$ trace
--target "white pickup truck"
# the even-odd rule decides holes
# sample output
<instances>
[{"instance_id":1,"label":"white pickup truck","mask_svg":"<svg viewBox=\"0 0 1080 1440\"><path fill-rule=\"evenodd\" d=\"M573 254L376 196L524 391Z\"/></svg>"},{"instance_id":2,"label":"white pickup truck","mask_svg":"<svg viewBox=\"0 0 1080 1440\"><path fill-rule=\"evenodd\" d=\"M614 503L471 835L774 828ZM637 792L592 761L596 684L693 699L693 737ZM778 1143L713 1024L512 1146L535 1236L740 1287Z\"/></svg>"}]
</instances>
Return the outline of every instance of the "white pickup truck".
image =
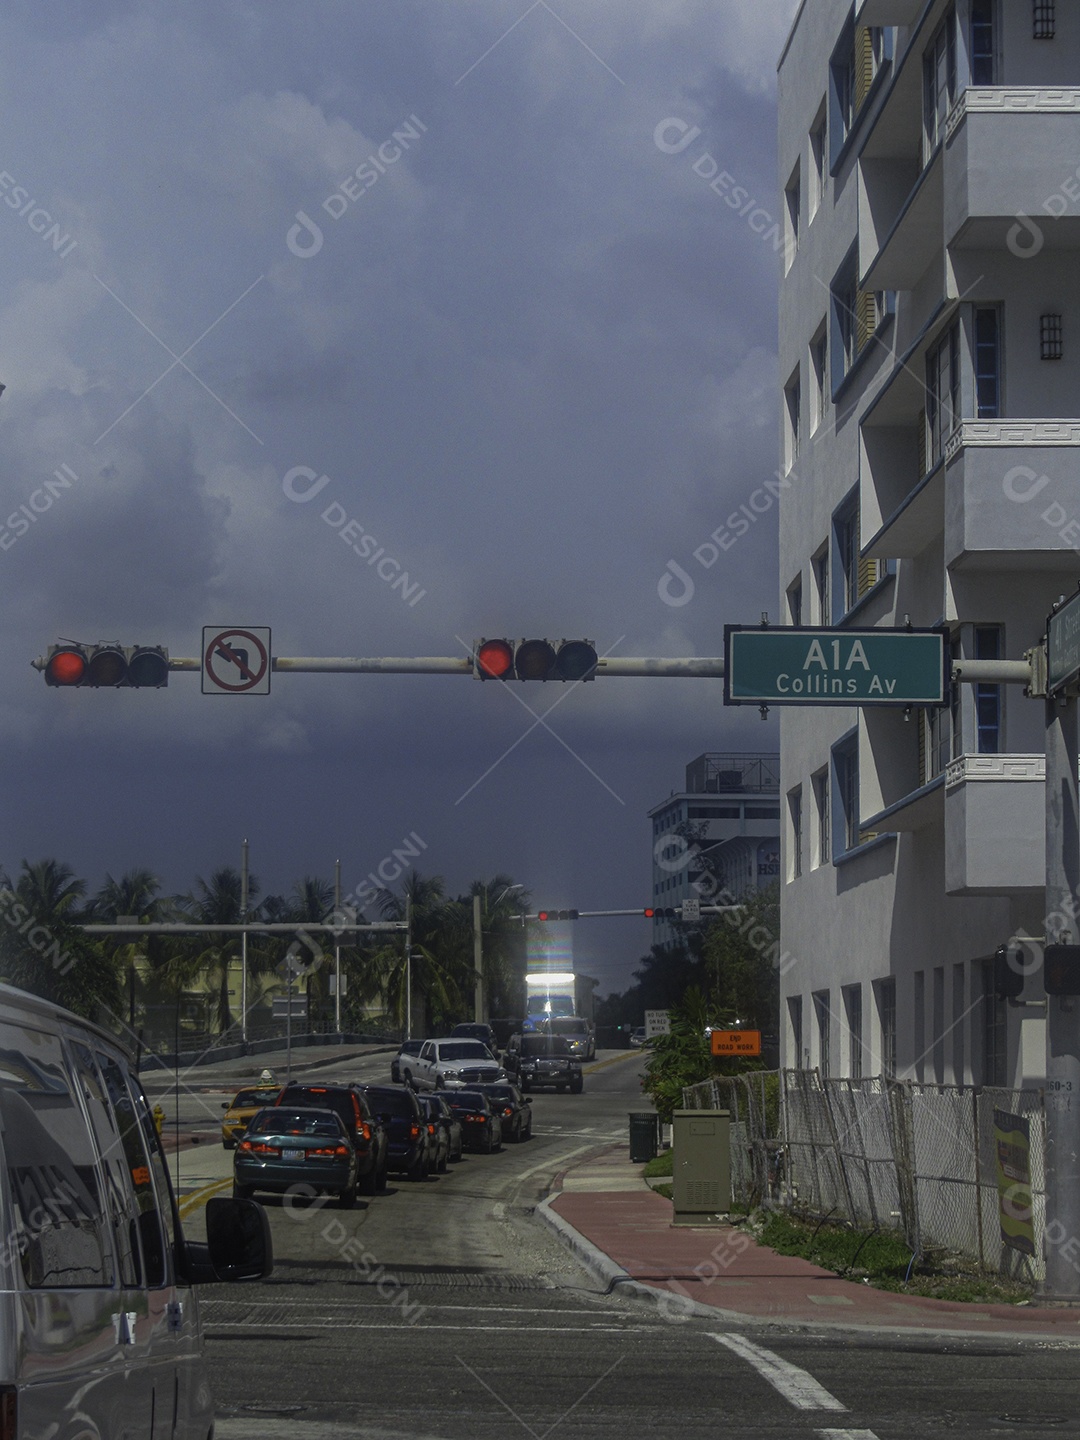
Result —
<instances>
[{"instance_id":1,"label":"white pickup truck","mask_svg":"<svg viewBox=\"0 0 1080 1440\"><path fill-rule=\"evenodd\" d=\"M426 1040L416 1058L401 1059L402 1078L406 1084L414 1083L417 1088L434 1089L462 1087L506 1079L506 1072L485 1045L478 1041L463 1039Z\"/></svg>"}]
</instances>

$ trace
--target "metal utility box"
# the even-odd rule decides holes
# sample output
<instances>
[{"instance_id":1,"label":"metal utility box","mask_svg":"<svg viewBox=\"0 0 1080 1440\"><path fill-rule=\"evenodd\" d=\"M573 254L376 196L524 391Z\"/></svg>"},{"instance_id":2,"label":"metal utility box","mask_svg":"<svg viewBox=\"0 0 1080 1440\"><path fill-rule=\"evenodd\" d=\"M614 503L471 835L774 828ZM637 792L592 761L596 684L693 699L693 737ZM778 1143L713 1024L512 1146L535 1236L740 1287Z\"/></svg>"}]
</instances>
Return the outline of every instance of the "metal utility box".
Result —
<instances>
[{"instance_id":1,"label":"metal utility box","mask_svg":"<svg viewBox=\"0 0 1080 1440\"><path fill-rule=\"evenodd\" d=\"M676 1110L673 1115L674 1180L673 1186L674 1224L706 1225L711 1217L726 1214L731 1206L730 1112L718 1110Z\"/></svg>"}]
</instances>

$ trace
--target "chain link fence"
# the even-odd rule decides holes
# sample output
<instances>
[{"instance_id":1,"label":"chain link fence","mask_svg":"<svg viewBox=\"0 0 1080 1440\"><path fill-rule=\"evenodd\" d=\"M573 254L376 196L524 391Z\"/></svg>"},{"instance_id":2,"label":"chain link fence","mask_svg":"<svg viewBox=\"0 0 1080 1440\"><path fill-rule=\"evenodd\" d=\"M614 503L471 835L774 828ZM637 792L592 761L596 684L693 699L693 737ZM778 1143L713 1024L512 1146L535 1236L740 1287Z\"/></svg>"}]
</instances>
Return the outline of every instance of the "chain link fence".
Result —
<instances>
[{"instance_id":1,"label":"chain link fence","mask_svg":"<svg viewBox=\"0 0 1080 1440\"><path fill-rule=\"evenodd\" d=\"M748 1210L762 1204L778 1205L809 1217L847 1221L860 1227L901 1231L914 1253L942 1250L970 1257L986 1270L1031 1280L1043 1278L1041 1235L1045 1221L1045 1128L1041 1091L960 1088L870 1077L863 1079L821 1077L817 1070L785 1070L711 1079L683 1090L684 1108L721 1109L731 1112L732 1182L734 1201ZM1035 1257L1027 1257L1001 1242L994 1119L995 1109L1023 1117L1029 1123Z\"/></svg>"}]
</instances>

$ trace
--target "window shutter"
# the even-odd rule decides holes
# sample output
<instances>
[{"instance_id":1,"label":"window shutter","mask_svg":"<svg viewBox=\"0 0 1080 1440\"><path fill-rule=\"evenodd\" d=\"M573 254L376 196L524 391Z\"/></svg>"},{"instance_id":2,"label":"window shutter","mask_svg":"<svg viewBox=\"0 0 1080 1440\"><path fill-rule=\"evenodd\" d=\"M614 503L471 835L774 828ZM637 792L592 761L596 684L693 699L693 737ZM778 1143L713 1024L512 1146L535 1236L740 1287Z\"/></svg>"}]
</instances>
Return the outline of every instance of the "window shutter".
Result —
<instances>
[{"instance_id":1,"label":"window shutter","mask_svg":"<svg viewBox=\"0 0 1080 1440\"><path fill-rule=\"evenodd\" d=\"M875 333L877 328L877 298L874 291L858 290L856 298L856 353L860 353Z\"/></svg>"},{"instance_id":2,"label":"window shutter","mask_svg":"<svg viewBox=\"0 0 1080 1440\"><path fill-rule=\"evenodd\" d=\"M932 778L929 773L927 760L928 754L928 739L927 732L929 717L929 712L922 708L918 713L918 774L920 786L926 784Z\"/></svg>"},{"instance_id":3,"label":"window shutter","mask_svg":"<svg viewBox=\"0 0 1080 1440\"><path fill-rule=\"evenodd\" d=\"M927 423L925 410L920 410L917 419L918 478L920 479L927 474Z\"/></svg>"},{"instance_id":4,"label":"window shutter","mask_svg":"<svg viewBox=\"0 0 1080 1440\"><path fill-rule=\"evenodd\" d=\"M855 111L862 106L869 92L874 76L873 36L870 27L862 26L857 28L855 39Z\"/></svg>"},{"instance_id":5,"label":"window shutter","mask_svg":"<svg viewBox=\"0 0 1080 1440\"><path fill-rule=\"evenodd\" d=\"M882 574L882 562L873 558L860 557L858 568L858 579L857 586L859 599L876 585Z\"/></svg>"}]
</instances>

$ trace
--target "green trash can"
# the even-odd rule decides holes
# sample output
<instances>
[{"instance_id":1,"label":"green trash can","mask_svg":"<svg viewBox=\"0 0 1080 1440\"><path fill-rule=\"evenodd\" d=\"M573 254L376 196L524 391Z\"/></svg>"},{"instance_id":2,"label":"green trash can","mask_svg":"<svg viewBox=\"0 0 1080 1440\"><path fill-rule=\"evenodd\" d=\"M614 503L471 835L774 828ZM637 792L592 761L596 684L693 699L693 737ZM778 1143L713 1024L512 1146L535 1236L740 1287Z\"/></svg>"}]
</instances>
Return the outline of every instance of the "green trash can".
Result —
<instances>
[{"instance_id":1,"label":"green trash can","mask_svg":"<svg viewBox=\"0 0 1080 1440\"><path fill-rule=\"evenodd\" d=\"M629 1117L630 1163L644 1163L656 1157L658 1153L658 1133L659 1115L654 1112L632 1112Z\"/></svg>"}]
</instances>

